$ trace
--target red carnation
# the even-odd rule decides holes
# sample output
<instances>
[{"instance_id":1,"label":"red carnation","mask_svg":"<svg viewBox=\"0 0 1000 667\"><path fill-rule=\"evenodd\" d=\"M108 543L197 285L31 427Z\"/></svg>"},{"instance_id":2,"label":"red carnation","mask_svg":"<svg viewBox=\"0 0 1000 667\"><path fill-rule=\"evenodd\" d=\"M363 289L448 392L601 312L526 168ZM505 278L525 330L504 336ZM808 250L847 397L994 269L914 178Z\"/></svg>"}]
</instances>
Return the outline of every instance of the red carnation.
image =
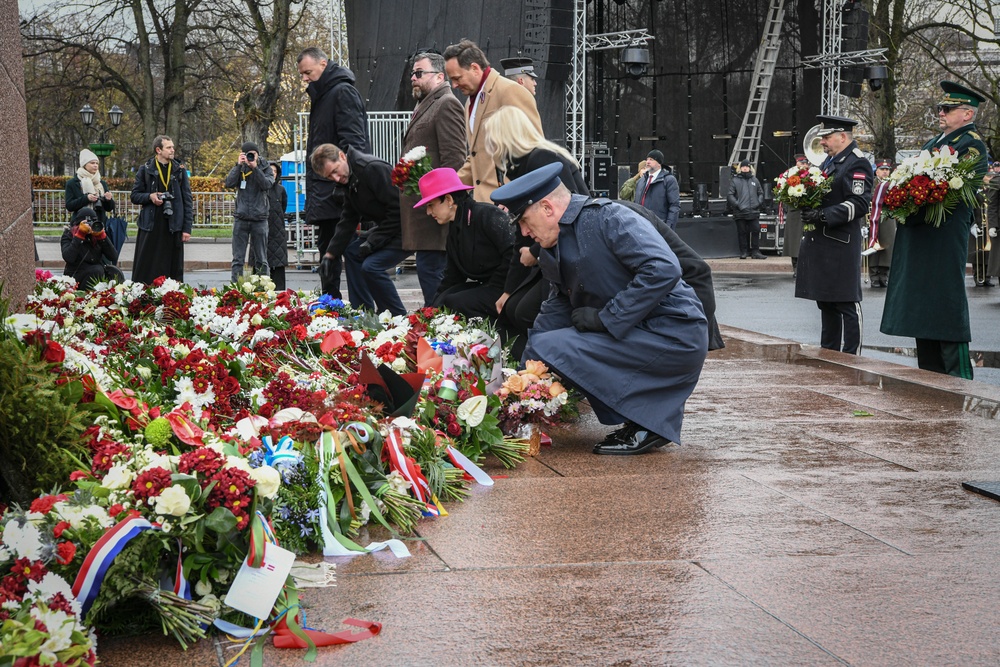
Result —
<instances>
[{"instance_id":1,"label":"red carnation","mask_svg":"<svg viewBox=\"0 0 1000 667\"><path fill-rule=\"evenodd\" d=\"M71 527L71 523L64 521L59 521L53 528L53 534L56 539L60 538L65 530Z\"/></svg>"},{"instance_id":2,"label":"red carnation","mask_svg":"<svg viewBox=\"0 0 1000 667\"><path fill-rule=\"evenodd\" d=\"M73 542L65 541L58 544L56 548L56 558L59 563L63 565L68 565L73 559L76 553L76 546Z\"/></svg>"},{"instance_id":3,"label":"red carnation","mask_svg":"<svg viewBox=\"0 0 1000 667\"><path fill-rule=\"evenodd\" d=\"M119 503L115 503L108 508L108 513L110 517L114 518L121 514L124 509L123 505Z\"/></svg>"},{"instance_id":4,"label":"red carnation","mask_svg":"<svg viewBox=\"0 0 1000 667\"><path fill-rule=\"evenodd\" d=\"M36 499L31 503L29 511L44 514L48 514L56 503L65 501L69 498L64 494L57 495L49 495L40 497Z\"/></svg>"}]
</instances>

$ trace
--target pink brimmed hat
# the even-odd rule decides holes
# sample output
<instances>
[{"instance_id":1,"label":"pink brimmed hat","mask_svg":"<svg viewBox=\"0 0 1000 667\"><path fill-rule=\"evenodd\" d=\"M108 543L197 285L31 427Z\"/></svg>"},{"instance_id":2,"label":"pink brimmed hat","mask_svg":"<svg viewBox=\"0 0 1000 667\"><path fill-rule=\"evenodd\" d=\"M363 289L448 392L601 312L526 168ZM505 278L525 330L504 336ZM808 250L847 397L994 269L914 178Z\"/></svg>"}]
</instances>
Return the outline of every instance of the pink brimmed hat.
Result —
<instances>
[{"instance_id":1,"label":"pink brimmed hat","mask_svg":"<svg viewBox=\"0 0 1000 667\"><path fill-rule=\"evenodd\" d=\"M415 209L423 207L430 201L448 194L460 191L472 190L473 186L463 184L453 168L434 168L419 179L418 184L422 198L413 208Z\"/></svg>"}]
</instances>

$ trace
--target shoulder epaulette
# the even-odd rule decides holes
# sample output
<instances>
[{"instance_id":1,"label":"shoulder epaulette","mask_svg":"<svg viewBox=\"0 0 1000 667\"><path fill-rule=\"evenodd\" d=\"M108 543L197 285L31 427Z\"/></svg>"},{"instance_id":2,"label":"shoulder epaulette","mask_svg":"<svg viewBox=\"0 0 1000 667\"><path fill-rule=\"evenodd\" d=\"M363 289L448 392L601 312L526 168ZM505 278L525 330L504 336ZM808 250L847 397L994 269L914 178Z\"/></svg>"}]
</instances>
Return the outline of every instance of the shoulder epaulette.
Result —
<instances>
[{"instance_id":1,"label":"shoulder epaulette","mask_svg":"<svg viewBox=\"0 0 1000 667\"><path fill-rule=\"evenodd\" d=\"M856 147L853 150L853 154L858 157L863 158L865 157L863 152L862 152L860 148Z\"/></svg>"}]
</instances>

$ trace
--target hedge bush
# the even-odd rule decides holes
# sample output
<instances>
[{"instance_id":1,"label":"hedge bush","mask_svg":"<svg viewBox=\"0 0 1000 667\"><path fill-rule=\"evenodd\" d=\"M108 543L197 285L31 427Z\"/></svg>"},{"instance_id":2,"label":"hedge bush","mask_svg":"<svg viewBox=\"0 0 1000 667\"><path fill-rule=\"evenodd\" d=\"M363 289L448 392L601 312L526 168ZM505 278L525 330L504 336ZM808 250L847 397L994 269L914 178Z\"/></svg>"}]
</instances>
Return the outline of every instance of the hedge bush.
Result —
<instances>
[{"instance_id":1,"label":"hedge bush","mask_svg":"<svg viewBox=\"0 0 1000 667\"><path fill-rule=\"evenodd\" d=\"M190 179L192 192L224 192L229 191L224 186L224 179L216 177L194 176ZM67 182L72 176L47 176L31 175L32 187L36 190L64 190ZM134 184L134 179L117 177L105 179L110 189L114 191L131 191Z\"/></svg>"}]
</instances>

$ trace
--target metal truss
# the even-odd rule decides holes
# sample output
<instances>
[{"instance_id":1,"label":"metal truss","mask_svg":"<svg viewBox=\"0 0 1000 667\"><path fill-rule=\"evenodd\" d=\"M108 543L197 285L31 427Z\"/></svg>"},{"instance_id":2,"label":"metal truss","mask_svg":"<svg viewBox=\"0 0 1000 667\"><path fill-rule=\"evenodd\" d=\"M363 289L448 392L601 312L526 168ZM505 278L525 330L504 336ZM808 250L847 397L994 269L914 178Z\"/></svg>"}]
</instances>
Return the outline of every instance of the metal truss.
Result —
<instances>
[{"instance_id":1,"label":"metal truss","mask_svg":"<svg viewBox=\"0 0 1000 667\"><path fill-rule=\"evenodd\" d=\"M349 54L348 35L346 21L346 14L344 6L344 0L331 0L330 13L330 35L331 51L330 56L333 61L349 69Z\"/></svg>"},{"instance_id":2,"label":"metal truss","mask_svg":"<svg viewBox=\"0 0 1000 667\"><path fill-rule=\"evenodd\" d=\"M587 13L586 0L574 0L573 35L573 57L571 77L566 90L566 134L567 150L582 163L584 150L585 128L586 72L586 53L587 49L586 18Z\"/></svg>"},{"instance_id":3,"label":"metal truss","mask_svg":"<svg viewBox=\"0 0 1000 667\"><path fill-rule=\"evenodd\" d=\"M837 65L841 67L880 64L886 62L885 53L887 48L880 48L861 51L815 55L802 60L803 67L807 69L813 69Z\"/></svg>"},{"instance_id":4,"label":"metal truss","mask_svg":"<svg viewBox=\"0 0 1000 667\"><path fill-rule=\"evenodd\" d=\"M649 41L655 38L647 32L647 28L617 32L587 35L585 39L585 47L588 52L594 51L618 49L629 47L645 45Z\"/></svg>"}]
</instances>

